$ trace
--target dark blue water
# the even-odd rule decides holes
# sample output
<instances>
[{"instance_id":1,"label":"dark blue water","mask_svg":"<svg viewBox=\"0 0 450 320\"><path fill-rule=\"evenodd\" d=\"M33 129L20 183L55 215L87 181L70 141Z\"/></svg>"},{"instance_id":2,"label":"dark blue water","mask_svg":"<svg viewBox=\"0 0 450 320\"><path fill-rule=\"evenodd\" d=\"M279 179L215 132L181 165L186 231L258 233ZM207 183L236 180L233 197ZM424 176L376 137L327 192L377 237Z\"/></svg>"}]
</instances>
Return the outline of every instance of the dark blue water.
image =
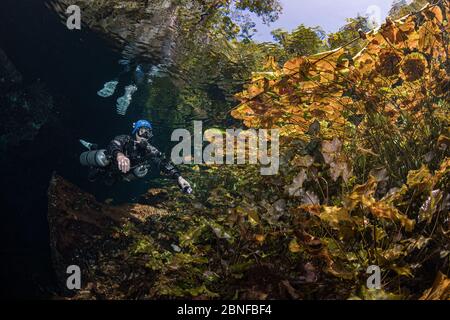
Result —
<instances>
[{"instance_id":1,"label":"dark blue water","mask_svg":"<svg viewBox=\"0 0 450 320\"><path fill-rule=\"evenodd\" d=\"M85 30L69 31L55 14L48 10L40 0L0 0L0 45L24 78L24 85L41 82L52 97L57 110L54 120L44 127L34 141L22 144L8 153L3 160L2 178L0 243L2 294L9 297L45 297L54 290L54 275L51 267L47 215L47 188L52 173L58 174L94 195L100 200L113 197L117 202L130 201L158 182L142 181L109 187L99 184L92 184L86 181L86 169L79 165L78 158L83 149L77 140L81 138L104 146L116 135L130 133L132 123L142 117L149 87L141 85L125 117L117 115L115 104L118 97L123 94L123 87L133 82L135 76L133 72L123 73L123 67L117 62L122 57L98 36ZM155 120L156 145L164 152L169 148L168 140L172 129L162 117ZM120 83L115 95L107 99L98 96L96 92L102 88L104 83L119 76ZM171 109L164 112L152 112L156 115L171 115Z\"/></svg>"}]
</instances>

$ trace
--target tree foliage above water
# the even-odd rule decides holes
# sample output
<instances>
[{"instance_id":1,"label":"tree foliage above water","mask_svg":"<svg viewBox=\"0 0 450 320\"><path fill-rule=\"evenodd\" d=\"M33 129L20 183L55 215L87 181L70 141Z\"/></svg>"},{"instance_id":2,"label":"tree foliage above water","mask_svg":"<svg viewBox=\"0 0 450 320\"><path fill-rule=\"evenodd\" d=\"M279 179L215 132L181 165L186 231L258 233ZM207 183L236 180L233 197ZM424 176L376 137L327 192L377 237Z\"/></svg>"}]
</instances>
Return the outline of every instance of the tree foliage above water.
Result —
<instances>
[{"instance_id":1,"label":"tree foliage above water","mask_svg":"<svg viewBox=\"0 0 450 320\"><path fill-rule=\"evenodd\" d=\"M324 41L326 34L320 27L309 28L302 24L290 33L282 29L277 29L271 32L275 41L281 46L281 50L287 57L280 56L276 58L283 61L284 59L289 57L311 55L318 52L326 50L326 45Z\"/></svg>"},{"instance_id":2,"label":"tree foliage above water","mask_svg":"<svg viewBox=\"0 0 450 320\"><path fill-rule=\"evenodd\" d=\"M410 1L402 0L395 0L388 15L394 19L400 18L411 13L419 11L422 7L423 8L426 4L436 2L438 1L416 0L408 0Z\"/></svg>"},{"instance_id":3,"label":"tree foliage above water","mask_svg":"<svg viewBox=\"0 0 450 320\"><path fill-rule=\"evenodd\" d=\"M363 16L359 16L355 18L347 18L347 24L338 31L334 33L329 34L327 39L330 49L335 49L344 46L348 49L350 53L354 55L362 49L365 45L364 41L360 37L360 32L366 32L370 31L368 18ZM359 39L355 42L354 39Z\"/></svg>"}]
</instances>

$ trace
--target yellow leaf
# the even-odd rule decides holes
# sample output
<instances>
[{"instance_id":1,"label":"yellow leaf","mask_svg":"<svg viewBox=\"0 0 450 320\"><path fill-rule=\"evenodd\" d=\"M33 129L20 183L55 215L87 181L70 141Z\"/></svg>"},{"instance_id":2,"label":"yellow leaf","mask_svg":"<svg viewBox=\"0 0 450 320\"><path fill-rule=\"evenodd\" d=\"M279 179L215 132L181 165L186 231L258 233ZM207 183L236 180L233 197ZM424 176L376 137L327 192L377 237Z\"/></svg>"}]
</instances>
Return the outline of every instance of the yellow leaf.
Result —
<instances>
[{"instance_id":1,"label":"yellow leaf","mask_svg":"<svg viewBox=\"0 0 450 320\"><path fill-rule=\"evenodd\" d=\"M265 64L264 65L264 69L273 70L275 71L279 69L278 64L275 60L275 57L271 56L269 56Z\"/></svg>"},{"instance_id":2,"label":"yellow leaf","mask_svg":"<svg viewBox=\"0 0 450 320\"><path fill-rule=\"evenodd\" d=\"M411 219L408 219L406 215L401 214L397 209L389 205L384 202L378 201L372 201L369 205L370 212L375 216L380 218L389 219L395 221L399 221L406 231L410 232L414 229L415 221Z\"/></svg>"},{"instance_id":3,"label":"yellow leaf","mask_svg":"<svg viewBox=\"0 0 450 320\"><path fill-rule=\"evenodd\" d=\"M369 176L369 180L364 184L362 185L356 185L353 189L350 195L347 196L345 200L346 207L347 207L349 211L352 211L355 207L356 209L357 205L363 201L363 199L371 198L372 196L375 192L377 186L377 182L375 178L373 176Z\"/></svg>"},{"instance_id":4,"label":"yellow leaf","mask_svg":"<svg viewBox=\"0 0 450 320\"><path fill-rule=\"evenodd\" d=\"M248 218L250 223L254 226L260 223L260 220L257 211L254 209L248 209Z\"/></svg>"},{"instance_id":5,"label":"yellow leaf","mask_svg":"<svg viewBox=\"0 0 450 320\"><path fill-rule=\"evenodd\" d=\"M339 229L340 228L340 224L344 222L353 222L353 221L349 213L345 208L333 207L323 206L322 211L319 216L321 220L328 223L331 227L335 229Z\"/></svg>"},{"instance_id":6,"label":"yellow leaf","mask_svg":"<svg viewBox=\"0 0 450 320\"><path fill-rule=\"evenodd\" d=\"M413 276L412 272L410 268L405 266L401 267L397 266L393 265L395 266L391 266L390 269L394 270L398 275L409 277L413 277Z\"/></svg>"},{"instance_id":7,"label":"yellow leaf","mask_svg":"<svg viewBox=\"0 0 450 320\"><path fill-rule=\"evenodd\" d=\"M284 64L283 71L284 74L286 75L290 75L299 73L301 69L300 69L306 62L306 60L305 59L301 57L297 57L288 61Z\"/></svg>"},{"instance_id":8,"label":"yellow leaf","mask_svg":"<svg viewBox=\"0 0 450 320\"><path fill-rule=\"evenodd\" d=\"M301 249L296 239L294 237L294 240L293 238L289 244L289 248L290 252L295 253L297 253L301 251Z\"/></svg>"},{"instance_id":9,"label":"yellow leaf","mask_svg":"<svg viewBox=\"0 0 450 320\"><path fill-rule=\"evenodd\" d=\"M264 241L266 237L265 235L261 234L257 234L256 236L255 234L255 239L259 242L261 243L264 242Z\"/></svg>"},{"instance_id":10,"label":"yellow leaf","mask_svg":"<svg viewBox=\"0 0 450 320\"><path fill-rule=\"evenodd\" d=\"M412 189L414 188L418 188L421 190L425 189L426 187L430 187L431 184L433 180L430 172L428 168L424 165L418 170L410 171L408 174L407 179L407 183L408 187Z\"/></svg>"},{"instance_id":11,"label":"yellow leaf","mask_svg":"<svg viewBox=\"0 0 450 320\"><path fill-rule=\"evenodd\" d=\"M350 298L353 300L358 300L356 299L363 300L401 300L401 296L391 293L384 291L386 290L380 289L369 289L365 286L364 285L361 289L361 298L354 296Z\"/></svg>"}]
</instances>

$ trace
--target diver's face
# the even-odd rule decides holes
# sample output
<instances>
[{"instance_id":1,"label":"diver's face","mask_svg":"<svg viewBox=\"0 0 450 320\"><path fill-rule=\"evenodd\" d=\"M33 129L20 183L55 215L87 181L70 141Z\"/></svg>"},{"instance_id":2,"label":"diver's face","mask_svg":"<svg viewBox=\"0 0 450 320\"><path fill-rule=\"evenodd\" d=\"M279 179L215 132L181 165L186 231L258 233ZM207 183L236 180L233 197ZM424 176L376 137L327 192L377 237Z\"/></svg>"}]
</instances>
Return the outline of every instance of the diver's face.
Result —
<instances>
[{"instance_id":1,"label":"diver's face","mask_svg":"<svg viewBox=\"0 0 450 320\"><path fill-rule=\"evenodd\" d=\"M136 134L137 138L138 141L145 140L147 141L151 139L153 135L152 132L152 130L148 128L140 128Z\"/></svg>"}]
</instances>

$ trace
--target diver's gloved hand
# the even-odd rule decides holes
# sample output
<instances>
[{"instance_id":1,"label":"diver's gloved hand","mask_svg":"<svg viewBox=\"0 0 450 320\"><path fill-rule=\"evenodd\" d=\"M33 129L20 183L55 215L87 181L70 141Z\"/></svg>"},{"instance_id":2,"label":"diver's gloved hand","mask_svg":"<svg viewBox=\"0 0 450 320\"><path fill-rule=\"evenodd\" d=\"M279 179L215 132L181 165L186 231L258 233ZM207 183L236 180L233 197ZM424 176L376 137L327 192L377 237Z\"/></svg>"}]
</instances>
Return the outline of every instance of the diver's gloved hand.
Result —
<instances>
[{"instance_id":1,"label":"diver's gloved hand","mask_svg":"<svg viewBox=\"0 0 450 320\"><path fill-rule=\"evenodd\" d=\"M193 191L193 190L190 185L188 181L187 181L181 176L179 176L178 179L178 184L180 188L182 191L183 192L187 194L191 194Z\"/></svg>"},{"instance_id":2,"label":"diver's gloved hand","mask_svg":"<svg viewBox=\"0 0 450 320\"><path fill-rule=\"evenodd\" d=\"M124 154L120 153L118 153L117 156L117 161L119 170L123 172L123 173L127 173L130 169L130 161Z\"/></svg>"}]
</instances>

